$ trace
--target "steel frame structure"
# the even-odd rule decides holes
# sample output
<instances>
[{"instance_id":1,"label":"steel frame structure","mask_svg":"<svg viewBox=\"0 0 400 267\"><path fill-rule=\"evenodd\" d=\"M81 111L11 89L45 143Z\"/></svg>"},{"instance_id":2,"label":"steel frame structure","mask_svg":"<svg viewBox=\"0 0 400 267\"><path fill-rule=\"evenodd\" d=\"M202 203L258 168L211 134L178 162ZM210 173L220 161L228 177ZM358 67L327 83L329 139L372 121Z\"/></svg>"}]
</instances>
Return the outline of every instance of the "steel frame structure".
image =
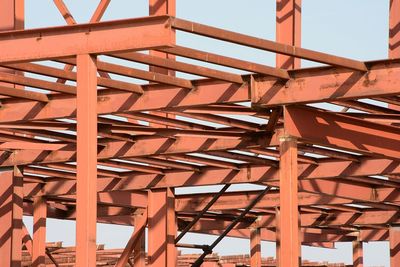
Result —
<instances>
[{"instance_id":1,"label":"steel frame structure","mask_svg":"<svg viewBox=\"0 0 400 267\"><path fill-rule=\"evenodd\" d=\"M389 57L382 61L363 62L301 48L301 0L277 0L276 41L270 41L180 19L175 17L175 0L149 0L149 17L99 22L111 0L101 0L89 24L78 24L62 0L53 0L68 26L24 30L24 0L1 0L0 17L0 186L0 266L22 266L22 249L30 251L32 266L45 266L47 261L57 262L46 245L46 218L76 220L76 266L97 266L96 223L101 222L136 226L126 248L108 266L177 266L177 247L203 248L204 254L192 264L200 267L204 258L224 236L251 238L251 267L261 267L261 240L277 241L277 267L296 267L301 265L300 245L331 247L338 241L353 242L354 267L363 266L362 242L390 240L391 266L400 266L399 190L400 186L400 45L400 0L390 0ZM175 42L177 30L248 47L276 53L276 67L268 66L181 46ZM221 236L211 245L182 244L178 242L188 231ZM224 185L220 193L175 194L174 188L205 185ZM177 56L245 71L244 75L176 60ZM226 192L230 184L250 184L266 186L265 190ZM22 214L34 216L34 230L31 238L22 222ZM300 58L322 63L326 66L305 69L300 67ZM336 113L322 104L316 107L309 103L329 103L343 109ZM194 74L201 78L192 80L178 77L175 72ZM147 65L148 71L132 67L131 62ZM147 264L144 249L146 227L148 231ZM148 81L144 84L127 81L126 77ZM123 59L126 64L117 64L109 58ZM47 91L27 90L23 87L31 87ZM42 64L50 61L58 64Z\"/></svg>"}]
</instances>

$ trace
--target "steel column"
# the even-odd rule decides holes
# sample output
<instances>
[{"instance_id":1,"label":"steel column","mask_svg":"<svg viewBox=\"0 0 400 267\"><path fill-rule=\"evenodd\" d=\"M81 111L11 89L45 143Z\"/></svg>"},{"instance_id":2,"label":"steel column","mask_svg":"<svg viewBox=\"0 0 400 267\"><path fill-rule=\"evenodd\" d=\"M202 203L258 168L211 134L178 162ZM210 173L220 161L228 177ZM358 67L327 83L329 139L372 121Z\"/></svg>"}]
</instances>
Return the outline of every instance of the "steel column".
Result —
<instances>
[{"instance_id":1,"label":"steel column","mask_svg":"<svg viewBox=\"0 0 400 267\"><path fill-rule=\"evenodd\" d=\"M17 30L24 29L24 4L25 0L1 0L0 17L0 31ZM24 87L11 84L4 83L0 83L0 85L5 85L9 87L20 88ZM6 69L0 67L0 72L13 73L17 73L12 70Z\"/></svg>"},{"instance_id":2,"label":"steel column","mask_svg":"<svg viewBox=\"0 0 400 267\"><path fill-rule=\"evenodd\" d=\"M145 233L143 230L143 232L139 238L139 239L135 247L134 248L134 257L133 262L135 267L145 267L146 260L145 243Z\"/></svg>"},{"instance_id":3,"label":"steel column","mask_svg":"<svg viewBox=\"0 0 400 267\"><path fill-rule=\"evenodd\" d=\"M277 265L281 267L294 267L300 266L301 258L300 254L301 248L299 233L299 225L298 202L297 194L298 192L297 144L297 140L287 136L283 136L280 141L280 168L279 172L280 180L279 184L280 188L280 205L276 212L277 236ZM301 0L277 0L276 35L276 41L285 44L301 47ZM288 69L299 68L301 63L300 59L288 56L277 54L276 59L276 67Z\"/></svg>"},{"instance_id":4,"label":"steel column","mask_svg":"<svg viewBox=\"0 0 400 267\"><path fill-rule=\"evenodd\" d=\"M253 267L261 267L261 229L259 228L252 228L254 229L250 229L250 266Z\"/></svg>"},{"instance_id":5,"label":"steel column","mask_svg":"<svg viewBox=\"0 0 400 267\"><path fill-rule=\"evenodd\" d=\"M389 21L389 58L399 58L400 56L400 0L390 0Z\"/></svg>"},{"instance_id":6,"label":"steel column","mask_svg":"<svg viewBox=\"0 0 400 267\"><path fill-rule=\"evenodd\" d=\"M47 208L47 204L45 198L41 196L34 197L33 209L34 207L33 214L33 238L32 261L32 267L45 267L46 243L46 226Z\"/></svg>"},{"instance_id":7,"label":"steel column","mask_svg":"<svg viewBox=\"0 0 400 267\"><path fill-rule=\"evenodd\" d=\"M389 227L389 233L390 253L390 265L391 267L395 267L400 266L400 227Z\"/></svg>"},{"instance_id":8,"label":"steel column","mask_svg":"<svg viewBox=\"0 0 400 267\"><path fill-rule=\"evenodd\" d=\"M0 17L0 31L12 30L16 30L23 29L24 27L24 0L2 0L1 2Z\"/></svg>"},{"instance_id":9,"label":"steel column","mask_svg":"<svg viewBox=\"0 0 400 267\"><path fill-rule=\"evenodd\" d=\"M176 0L149 0L149 15L166 15L175 16L176 14ZM163 68L158 67L150 66L150 71L174 76L175 72L172 70L170 70ZM150 51L150 55L168 59L168 58L172 59L176 58L174 57L176 56L165 53L157 51ZM175 34L173 34L174 41L175 43Z\"/></svg>"},{"instance_id":10,"label":"steel column","mask_svg":"<svg viewBox=\"0 0 400 267\"><path fill-rule=\"evenodd\" d=\"M299 213L298 208L298 186L297 145L297 141L295 138L288 136L282 136L280 139L280 184L280 203L278 225L279 229L277 238L278 262L278 267L298 267L300 263Z\"/></svg>"},{"instance_id":11,"label":"steel column","mask_svg":"<svg viewBox=\"0 0 400 267\"><path fill-rule=\"evenodd\" d=\"M132 252L137 246L144 235L146 226L148 221L148 213L147 211L141 216L136 216L135 221L135 226L134 231L127 245L123 251L116 264L115 267L124 267L130 261L130 257L132 253Z\"/></svg>"},{"instance_id":12,"label":"steel column","mask_svg":"<svg viewBox=\"0 0 400 267\"><path fill-rule=\"evenodd\" d=\"M363 267L363 246L362 241L357 240L352 242L353 248L353 267Z\"/></svg>"},{"instance_id":13,"label":"steel column","mask_svg":"<svg viewBox=\"0 0 400 267\"><path fill-rule=\"evenodd\" d=\"M301 0L277 0L276 32L276 42L282 43L298 47L301 47ZM289 56L277 54L276 59L276 67L281 68L287 69L300 68L300 58L296 58Z\"/></svg>"},{"instance_id":14,"label":"steel column","mask_svg":"<svg viewBox=\"0 0 400 267\"><path fill-rule=\"evenodd\" d=\"M159 266L176 267L176 258L177 254L175 246L176 222L174 204L175 201L172 189L168 188L164 189L154 189L149 191L148 202L148 265L154 267Z\"/></svg>"},{"instance_id":15,"label":"steel column","mask_svg":"<svg viewBox=\"0 0 400 267\"><path fill-rule=\"evenodd\" d=\"M96 266L96 232L97 210L97 83L96 85L97 78L96 57L87 54L77 55L77 155L77 194L76 245L77 249L76 262L76 266Z\"/></svg>"},{"instance_id":16,"label":"steel column","mask_svg":"<svg viewBox=\"0 0 400 267\"><path fill-rule=\"evenodd\" d=\"M22 258L22 226L23 204L23 178L20 170L16 167L12 168L1 168L0 171L0 244L0 266L20 267Z\"/></svg>"}]
</instances>

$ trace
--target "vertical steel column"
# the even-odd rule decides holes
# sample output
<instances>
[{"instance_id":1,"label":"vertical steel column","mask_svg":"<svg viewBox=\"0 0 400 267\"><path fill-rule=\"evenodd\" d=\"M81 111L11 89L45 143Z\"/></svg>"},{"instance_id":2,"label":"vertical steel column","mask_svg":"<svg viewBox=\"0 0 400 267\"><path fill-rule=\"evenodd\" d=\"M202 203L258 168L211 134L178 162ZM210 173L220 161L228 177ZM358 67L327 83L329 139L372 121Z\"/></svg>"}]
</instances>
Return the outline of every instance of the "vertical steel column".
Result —
<instances>
[{"instance_id":1,"label":"vertical steel column","mask_svg":"<svg viewBox=\"0 0 400 267\"><path fill-rule=\"evenodd\" d=\"M253 267L261 267L261 229L259 228L252 228L254 229L250 229L250 248L251 246L250 253L250 266Z\"/></svg>"},{"instance_id":2,"label":"vertical steel column","mask_svg":"<svg viewBox=\"0 0 400 267\"><path fill-rule=\"evenodd\" d=\"M45 198L41 196L34 197L33 224L33 238L32 261L32 267L45 267L46 243L46 226L47 208L47 204Z\"/></svg>"},{"instance_id":3,"label":"vertical steel column","mask_svg":"<svg viewBox=\"0 0 400 267\"><path fill-rule=\"evenodd\" d=\"M400 0L390 0L389 19L389 36L388 57L391 58L400 58ZM388 107L395 110L399 110L399 105L389 104Z\"/></svg>"},{"instance_id":4,"label":"vertical steel column","mask_svg":"<svg viewBox=\"0 0 400 267\"><path fill-rule=\"evenodd\" d=\"M389 227L389 232L390 252L390 265L391 267L395 267L400 266L400 227Z\"/></svg>"},{"instance_id":5,"label":"vertical steel column","mask_svg":"<svg viewBox=\"0 0 400 267\"><path fill-rule=\"evenodd\" d=\"M352 242L353 248L353 267L363 267L363 246L361 241L357 240Z\"/></svg>"},{"instance_id":6,"label":"vertical steel column","mask_svg":"<svg viewBox=\"0 0 400 267\"><path fill-rule=\"evenodd\" d=\"M153 267L160 266L175 267L177 256L175 244L176 224L174 205L174 195L172 189L169 188L165 189L154 189L149 191L148 204L148 264Z\"/></svg>"},{"instance_id":7,"label":"vertical steel column","mask_svg":"<svg viewBox=\"0 0 400 267\"><path fill-rule=\"evenodd\" d=\"M176 0L149 0L149 15L165 15L176 16ZM150 71L174 76L175 72L164 68L156 67L150 67ZM150 55L152 55L164 58L175 58L174 55L167 54L162 52L154 51L150 51Z\"/></svg>"},{"instance_id":8,"label":"vertical steel column","mask_svg":"<svg viewBox=\"0 0 400 267\"><path fill-rule=\"evenodd\" d=\"M165 15L176 16L176 0L149 0L149 15ZM175 76L175 71L160 67L150 66L149 70L153 72L160 73L167 75ZM175 59L175 56L170 54L165 53L151 50L149 55L157 56L163 58ZM152 114L169 118L173 118L176 117L172 114L154 111L150 113ZM161 124L150 123L151 126L158 127L164 127L168 128L168 126L160 125ZM173 36L175 39L175 30L173 30Z\"/></svg>"},{"instance_id":9,"label":"vertical steel column","mask_svg":"<svg viewBox=\"0 0 400 267\"><path fill-rule=\"evenodd\" d=\"M389 21L389 58L400 58L400 0L390 0Z\"/></svg>"},{"instance_id":10,"label":"vertical steel column","mask_svg":"<svg viewBox=\"0 0 400 267\"><path fill-rule=\"evenodd\" d=\"M276 42L282 43L294 46L301 46L301 0L277 0L276 32ZM300 67L300 59L288 56L282 55L277 54L276 61L276 65L278 68L291 69Z\"/></svg>"},{"instance_id":11,"label":"vertical steel column","mask_svg":"<svg viewBox=\"0 0 400 267\"><path fill-rule=\"evenodd\" d=\"M1 2L0 15L0 31L25 29L24 28L24 0L2 0Z\"/></svg>"},{"instance_id":12,"label":"vertical steel column","mask_svg":"<svg viewBox=\"0 0 400 267\"><path fill-rule=\"evenodd\" d=\"M24 0L0 0L0 32L2 31L15 30L19 30L24 29ZM12 84L0 82L0 85L4 85L9 87L20 88L24 87ZM11 70L0 67L0 72L16 73L16 71Z\"/></svg>"},{"instance_id":13,"label":"vertical steel column","mask_svg":"<svg viewBox=\"0 0 400 267\"><path fill-rule=\"evenodd\" d=\"M97 76L96 57L85 54L77 56L77 201L76 236L76 246L77 250L76 259L76 266L87 266L89 267L96 266L96 231L97 209L97 189L96 185L97 179Z\"/></svg>"},{"instance_id":14,"label":"vertical steel column","mask_svg":"<svg viewBox=\"0 0 400 267\"><path fill-rule=\"evenodd\" d=\"M23 179L21 171L16 167L14 168L0 168L0 266L20 267L22 259L22 226L23 204Z\"/></svg>"},{"instance_id":15,"label":"vertical steel column","mask_svg":"<svg viewBox=\"0 0 400 267\"><path fill-rule=\"evenodd\" d=\"M297 196L298 192L298 187L297 144L297 140L289 136L282 136L280 139L280 206L278 219L279 231L277 239L278 254L278 267L296 267L300 266L300 255L301 247L300 245L298 200Z\"/></svg>"},{"instance_id":16,"label":"vertical steel column","mask_svg":"<svg viewBox=\"0 0 400 267\"><path fill-rule=\"evenodd\" d=\"M134 258L133 262L135 267L145 267L146 254L145 249L145 232L143 232L134 248Z\"/></svg>"},{"instance_id":17,"label":"vertical steel column","mask_svg":"<svg viewBox=\"0 0 400 267\"><path fill-rule=\"evenodd\" d=\"M277 228L276 232L277 248L277 258L278 266L283 267L288 267L299 266L301 261L300 253L301 249L301 244L299 234L299 221L297 191L298 191L297 184L298 179L297 174L297 140L285 136L281 138L280 145L280 152L281 156L280 163L280 206L277 210L276 214ZM301 0L277 0L276 33L276 41L282 43L294 46L301 46ZM276 67L280 68L289 69L299 68L301 61L296 58L277 54L276 59Z\"/></svg>"}]
</instances>

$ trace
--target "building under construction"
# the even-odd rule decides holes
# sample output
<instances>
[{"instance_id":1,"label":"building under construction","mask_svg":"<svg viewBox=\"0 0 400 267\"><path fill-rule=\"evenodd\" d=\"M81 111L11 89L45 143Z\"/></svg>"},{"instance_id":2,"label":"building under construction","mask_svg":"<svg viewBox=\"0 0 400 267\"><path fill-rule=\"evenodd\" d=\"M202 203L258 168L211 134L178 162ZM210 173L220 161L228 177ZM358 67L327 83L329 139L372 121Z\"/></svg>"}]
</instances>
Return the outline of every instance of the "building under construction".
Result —
<instances>
[{"instance_id":1,"label":"building under construction","mask_svg":"<svg viewBox=\"0 0 400 267\"><path fill-rule=\"evenodd\" d=\"M331 248L335 242L353 242L353 267L363 267L363 241L389 241L391 267L400 267L400 159L400 0L390 0L388 39L388 57L379 61L365 62L301 48L301 0L276 0L276 41L267 40L177 18L175 0L149 0L149 16L115 21L100 21L111 0L101 0L90 21L79 25L63 0L50 1L65 20L66 26L24 30L24 0L0 0L0 266L149 266L156 267L169 266L277 266L282 267L329 266L301 261L301 245ZM276 65L272 66L252 62L244 57L229 57L204 51L195 41L190 47L180 45L176 38L178 31L276 54ZM118 250L103 249L96 241L97 222L134 226L134 230L125 247ZM46 243L46 218L76 220L76 247L63 247L58 243ZM224 237L250 238L249 256L221 257L215 254L215 248ZM215 235L215 242L208 244L185 244L181 239L189 232ZM218 184L219 192L176 194L174 189ZM273 260L261 257L261 240L277 242L277 258ZM33 235L29 233L22 220L22 215L33 216ZM301 68L301 59L322 63L321 67ZM195 248L200 252L195 255L181 255L180 248ZM199 76L195 79L184 78L176 72ZM243 184L243 191L229 189L234 184ZM258 185L260 189L244 190L250 184ZM146 69L136 67L138 63L146 65ZM132 78L147 82L134 83Z\"/></svg>"}]
</instances>

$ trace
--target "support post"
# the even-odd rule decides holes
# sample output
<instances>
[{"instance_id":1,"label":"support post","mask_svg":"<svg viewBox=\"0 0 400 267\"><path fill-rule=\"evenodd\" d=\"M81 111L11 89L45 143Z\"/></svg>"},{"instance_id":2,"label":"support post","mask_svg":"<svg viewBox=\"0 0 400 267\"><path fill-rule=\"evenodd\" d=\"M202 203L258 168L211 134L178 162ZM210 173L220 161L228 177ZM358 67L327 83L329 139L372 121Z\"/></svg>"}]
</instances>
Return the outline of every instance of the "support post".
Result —
<instances>
[{"instance_id":1,"label":"support post","mask_svg":"<svg viewBox=\"0 0 400 267\"><path fill-rule=\"evenodd\" d=\"M176 226L176 222L174 206L175 201L173 192L171 188L167 188L165 189L154 189L149 191L148 204L148 265L152 267L159 266L175 267L176 265L177 254L175 244Z\"/></svg>"},{"instance_id":2,"label":"support post","mask_svg":"<svg viewBox=\"0 0 400 267\"><path fill-rule=\"evenodd\" d=\"M400 0L390 0L389 21L389 58L400 58Z\"/></svg>"},{"instance_id":3,"label":"support post","mask_svg":"<svg viewBox=\"0 0 400 267\"><path fill-rule=\"evenodd\" d=\"M282 136L280 140L280 205L278 219L278 225L279 229L277 238L278 258L278 267L296 267L300 266L301 259L300 258L300 236L298 202L298 186L297 145L297 141L295 138L288 136Z\"/></svg>"},{"instance_id":4,"label":"support post","mask_svg":"<svg viewBox=\"0 0 400 267\"><path fill-rule=\"evenodd\" d=\"M97 83L97 78L96 57L87 54L77 56L77 196L76 243L77 250L76 259L76 266L87 266L89 267L96 266L96 239L97 193L96 180L97 182Z\"/></svg>"},{"instance_id":5,"label":"support post","mask_svg":"<svg viewBox=\"0 0 400 267\"><path fill-rule=\"evenodd\" d=\"M0 8L0 32L3 31L16 30L20 30L24 29L24 4L25 0L2 0ZM1 82L0 85L22 89L23 89L23 86L14 85L14 84L5 83ZM5 72L14 74L16 71L0 67L0 72Z\"/></svg>"},{"instance_id":6,"label":"support post","mask_svg":"<svg viewBox=\"0 0 400 267\"><path fill-rule=\"evenodd\" d=\"M277 42L300 47L301 45L301 0L277 0L276 32L276 40ZM276 59L276 67L280 68L289 69L299 68L301 59L288 56L277 54Z\"/></svg>"},{"instance_id":7,"label":"support post","mask_svg":"<svg viewBox=\"0 0 400 267\"><path fill-rule=\"evenodd\" d=\"M20 267L22 259L22 233L23 197L23 179L21 170L17 167L12 168L0 168L0 266Z\"/></svg>"},{"instance_id":8,"label":"support post","mask_svg":"<svg viewBox=\"0 0 400 267\"><path fill-rule=\"evenodd\" d=\"M250 266L253 267L261 267L261 229L259 228L252 228L254 229L250 229Z\"/></svg>"},{"instance_id":9,"label":"support post","mask_svg":"<svg viewBox=\"0 0 400 267\"><path fill-rule=\"evenodd\" d=\"M161 15L165 15L176 16L176 0L149 0L149 15L152 16ZM149 70L153 72L173 76L175 76L175 71L160 67L150 66ZM175 56L173 55L162 52L151 50L149 55L156 56L167 59L175 59ZM172 114L154 111L149 114L157 115L168 118L173 118L176 117ZM166 126L154 123L150 123L150 126L157 127L162 127L169 128ZM173 30L173 38L175 38L175 30Z\"/></svg>"},{"instance_id":10,"label":"support post","mask_svg":"<svg viewBox=\"0 0 400 267\"><path fill-rule=\"evenodd\" d=\"M139 238L139 239L137 243L134 248L134 257L133 262L135 267L145 267L146 263L145 241L145 232L143 232Z\"/></svg>"},{"instance_id":11,"label":"support post","mask_svg":"<svg viewBox=\"0 0 400 267\"><path fill-rule=\"evenodd\" d=\"M299 235L299 224L298 203L297 194L298 190L297 163L297 140L287 136L283 136L280 141L280 207L276 209L276 213L277 227L276 231L277 249L277 262L279 267L287 267L300 266L301 262L301 258L300 254L301 248L301 243ZM301 0L277 0L276 33L276 41L280 43L301 47ZM277 54L276 59L276 67L280 68L289 69L299 68L301 64L300 59L283 55Z\"/></svg>"},{"instance_id":12,"label":"support post","mask_svg":"<svg viewBox=\"0 0 400 267\"><path fill-rule=\"evenodd\" d=\"M149 0L149 15L165 15L176 16L176 0ZM150 71L164 74L168 75L175 76L175 72L164 68L150 66ZM150 55L156 56L169 59L168 58L172 59L176 56L165 53L156 51L150 51ZM175 33L174 36L175 38Z\"/></svg>"},{"instance_id":13,"label":"support post","mask_svg":"<svg viewBox=\"0 0 400 267\"><path fill-rule=\"evenodd\" d=\"M45 198L41 196L36 196L38 197L34 197L33 223L33 238L32 261L32 267L45 267L46 243L46 224L47 210L47 206Z\"/></svg>"},{"instance_id":14,"label":"support post","mask_svg":"<svg viewBox=\"0 0 400 267\"><path fill-rule=\"evenodd\" d=\"M357 240L352 242L353 248L353 267L363 267L363 246L362 241Z\"/></svg>"},{"instance_id":15,"label":"support post","mask_svg":"<svg viewBox=\"0 0 400 267\"><path fill-rule=\"evenodd\" d=\"M400 266L400 227L389 227L389 233L390 253L390 265L391 267Z\"/></svg>"}]
</instances>

